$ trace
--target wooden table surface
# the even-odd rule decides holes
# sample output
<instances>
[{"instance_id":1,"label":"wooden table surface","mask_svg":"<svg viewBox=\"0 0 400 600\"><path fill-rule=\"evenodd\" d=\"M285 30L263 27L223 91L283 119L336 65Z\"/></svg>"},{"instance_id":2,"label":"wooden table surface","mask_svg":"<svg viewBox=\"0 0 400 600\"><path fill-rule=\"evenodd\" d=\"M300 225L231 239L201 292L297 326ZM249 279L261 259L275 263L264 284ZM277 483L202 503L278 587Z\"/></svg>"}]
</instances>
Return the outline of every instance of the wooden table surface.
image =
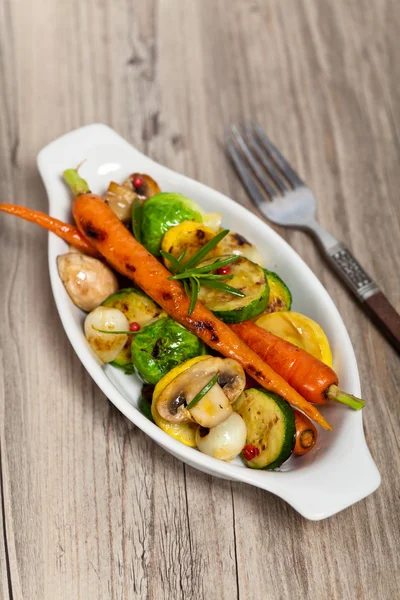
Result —
<instances>
[{"instance_id":1,"label":"wooden table surface","mask_svg":"<svg viewBox=\"0 0 400 600\"><path fill-rule=\"evenodd\" d=\"M390 600L398 597L400 582L399 539L399 358L325 265L311 239L301 232L278 230L318 275L338 306L354 344L368 408L364 411L366 439L383 478L380 489L367 499L323 522L307 522L282 500L247 485L218 480L187 467L161 450L117 411L93 383L75 355L63 331L50 290L47 262L47 235L33 225L2 216L0 237L1 349L0 423L1 499L0 524L0 598L5 600L192 599L287 599ZM394 0L145 0L50 1L4 0L0 5L0 201L21 203L46 211L47 199L34 162L39 148L70 129L93 122L106 122L145 153L161 163L204 182L249 206L248 200L223 152L223 129L232 122L254 115L309 183L319 200L319 221L347 244L395 305L400 310L399 112L400 102L399 28L400 4Z\"/></svg>"}]
</instances>

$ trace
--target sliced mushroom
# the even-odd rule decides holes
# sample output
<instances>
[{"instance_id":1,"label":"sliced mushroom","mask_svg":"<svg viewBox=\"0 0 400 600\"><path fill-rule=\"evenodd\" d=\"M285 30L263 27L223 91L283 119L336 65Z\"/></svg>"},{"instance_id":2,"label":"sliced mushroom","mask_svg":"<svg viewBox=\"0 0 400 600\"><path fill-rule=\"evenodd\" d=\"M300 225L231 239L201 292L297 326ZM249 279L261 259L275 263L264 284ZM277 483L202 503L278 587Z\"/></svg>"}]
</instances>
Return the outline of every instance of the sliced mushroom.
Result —
<instances>
[{"instance_id":1,"label":"sliced mushroom","mask_svg":"<svg viewBox=\"0 0 400 600\"><path fill-rule=\"evenodd\" d=\"M216 383L200 401L189 411L192 419L201 426L205 428L213 428L227 419L233 412L231 404L228 398L218 383ZM201 389L208 383L209 378L203 376ZM191 398L192 393L187 394L187 401L189 402L194 398Z\"/></svg>"},{"instance_id":2,"label":"sliced mushroom","mask_svg":"<svg viewBox=\"0 0 400 600\"><path fill-rule=\"evenodd\" d=\"M211 357L194 365L176 377L163 391L157 399L156 408L160 415L168 421L174 423L194 421L204 427L213 427L224 421L232 412L231 404L239 397L245 386L245 375L241 366L234 359L224 359L217 357ZM189 411L186 407L204 387L218 372L219 374L217 382L203 398Z\"/></svg>"},{"instance_id":3,"label":"sliced mushroom","mask_svg":"<svg viewBox=\"0 0 400 600\"><path fill-rule=\"evenodd\" d=\"M132 215L132 208L134 200L139 197L133 190L125 186L120 185L112 181L110 184L104 197L105 201L110 207L116 215L122 222L127 223L131 221Z\"/></svg>"},{"instance_id":4,"label":"sliced mushroom","mask_svg":"<svg viewBox=\"0 0 400 600\"><path fill-rule=\"evenodd\" d=\"M127 178L123 184L123 186L131 190L135 193L142 199L147 199L161 192L161 190L157 183L153 178L146 174L137 173L133 173ZM137 182L141 182L139 181L143 182L138 185Z\"/></svg>"},{"instance_id":5,"label":"sliced mushroom","mask_svg":"<svg viewBox=\"0 0 400 600\"><path fill-rule=\"evenodd\" d=\"M119 288L117 278L111 269L98 259L85 255L74 252L71 252L57 257L57 265L59 274L66 290L71 299L78 307L87 312L91 311L98 306L108 297L116 292Z\"/></svg>"}]
</instances>

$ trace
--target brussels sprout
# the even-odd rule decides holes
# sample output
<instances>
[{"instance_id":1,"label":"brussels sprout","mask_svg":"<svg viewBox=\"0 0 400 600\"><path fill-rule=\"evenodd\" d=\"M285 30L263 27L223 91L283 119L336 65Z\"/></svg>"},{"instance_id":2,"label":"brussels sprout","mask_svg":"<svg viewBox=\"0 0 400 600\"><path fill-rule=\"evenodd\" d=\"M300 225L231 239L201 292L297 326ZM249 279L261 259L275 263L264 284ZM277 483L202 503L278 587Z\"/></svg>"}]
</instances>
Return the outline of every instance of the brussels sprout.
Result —
<instances>
[{"instance_id":1,"label":"brussels sprout","mask_svg":"<svg viewBox=\"0 0 400 600\"><path fill-rule=\"evenodd\" d=\"M162 239L166 231L184 221L189 220L203 222L203 211L194 201L178 193L172 193L164 192L156 195L147 200L143 205L141 226L142 242L145 247L155 256L159 256Z\"/></svg>"},{"instance_id":2,"label":"brussels sprout","mask_svg":"<svg viewBox=\"0 0 400 600\"><path fill-rule=\"evenodd\" d=\"M103 306L116 308L124 314L130 324L134 322L138 324L142 328L159 318L166 317L166 313L158 306L142 291L132 288L125 288L110 296L103 302ZM114 366L122 370L128 375L132 374L134 370L131 359L131 336L118 356L110 363Z\"/></svg>"},{"instance_id":3,"label":"brussels sprout","mask_svg":"<svg viewBox=\"0 0 400 600\"><path fill-rule=\"evenodd\" d=\"M204 345L202 341L182 326L169 318L163 318L145 327L134 336L131 349L132 362L138 375L142 380L155 385L167 373L173 368L189 359L204 354Z\"/></svg>"},{"instance_id":4,"label":"brussels sprout","mask_svg":"<svg viewBox=\"0 0 400 600\"><path fill-rule=\"evenodd\" d=\"M149 385L145 383L142 388L140 396L138 402L138 407L141 412L151 421L155 423L154 419L151 412L152 396L153 396L154 386Z\"/></svg>"}]
</instances>

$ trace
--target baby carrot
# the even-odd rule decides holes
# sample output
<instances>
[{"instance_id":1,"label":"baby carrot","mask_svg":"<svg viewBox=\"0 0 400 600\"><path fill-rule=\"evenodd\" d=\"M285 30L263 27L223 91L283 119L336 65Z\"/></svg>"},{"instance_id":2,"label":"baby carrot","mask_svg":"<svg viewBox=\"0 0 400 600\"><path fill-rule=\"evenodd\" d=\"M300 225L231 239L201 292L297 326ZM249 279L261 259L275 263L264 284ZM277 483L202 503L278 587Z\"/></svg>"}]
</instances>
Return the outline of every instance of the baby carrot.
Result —
<instances>
[{"instance_id":1,"label":"baby carrot","mask_svg":"<svg viewBox=\"0 0 400 600\"><path fill-rule=\"evenodd\" d=\"M365 405L364 401L342 391L338 387L338 378L335 372L328 366L304 350L278 337L250 321L246 321L238 324L231 325L231 329L245 342L268 364L308 401L314 404L323 404L330 400L336 401L347 405L356 410L360 410Z\"/></svg>"},{"instance_id":2,"label":"baby carrot","mask_svg":"<svg viewBox=\"0 0 400 600\"><path fill-rule=\"evenodd\" d=\"M0 206L0 211L16 216L28 221L35 223L45 229L54 233L68 243L82 251L92 256L98 257L99 255L95 248L85 238L76 227L58 220L42 212L30 209L23 206L2 203Z\"/></svg>"},{"instance_id":3,"label":"baby carrot","mask_svg":"<svg viewBox=\"0 0 400 600\"><path fill-rule=\"evenodd\" d=\"M180 282L170 279L171 273L135 239L101 197L90 194L81 194L74 201L73 212L76 223L83 235L87 237L115 270L130 278L173 318L198 336L210 346L225 356L236 359L250 376L254 378L261 386L282 396L293 406L297 408L326 429L332 428L315 407L310 404L238 337L230 328L198 301L191 315L188 314L190 302Z\"/></svg>"},{"instance_id":4,"label":"baby carrot","mask_svg":"<svg viewBox=\"0 0 400 600\"><path fill-rule=\"evenodd\" d=\"M315 446L317 439L317 431L313 423L303 414L296 410L294 410L296 431L295 436L295 446L293 452L297 455L303 455L309 452Z\"/></svg>"}]
</instances>

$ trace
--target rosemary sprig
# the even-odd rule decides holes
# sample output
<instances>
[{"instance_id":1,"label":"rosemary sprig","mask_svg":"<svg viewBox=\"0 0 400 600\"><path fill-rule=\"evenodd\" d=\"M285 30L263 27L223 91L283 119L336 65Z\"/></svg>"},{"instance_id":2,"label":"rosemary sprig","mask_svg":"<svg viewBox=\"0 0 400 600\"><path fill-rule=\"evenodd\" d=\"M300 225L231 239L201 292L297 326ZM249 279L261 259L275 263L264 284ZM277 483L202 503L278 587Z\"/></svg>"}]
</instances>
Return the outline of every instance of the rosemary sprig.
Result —
<instances>
[{"instance_id":1,"label":"rosemary sprig","mask_svg":"<svg viewBox=\"0 0 400 600\"><path fill-rule=\"evenodd\" d=\"M184 268L180 260L175 257L171 254L165 251L161 250L160 251L161 255L165 258L170 262L171 266L170 270L176 272L182 272Z\"/></svg>"},{"instance_id":2,"label":"rosemary sprig","mask_svg":"<svg viewBox=\"0 0 400 600\"><path fill-rule=\"evenodd\" d=\"M141 225L143 208L139 198L135 198L132 209L132 227L133 233L137 241L141 244Z\"/></svg>"},{"instance_id":3,"label":"rosemary sprig","mask_svg":"<svg viewBox=\"0 0 400 600\"><path fill-rule=\"evenodd\" d=\"M140 331L135 331L135 332L128 330L129 331L119 330L105 330L99 329L95 327L92 324L92 329L96 330L95 331L107 334L135 335Z\"/></svg>"},{"instance_id":4,"label":"rosemary sprig","mask_svg":"<svg viewBox=\"0 0 400 600\"><path fill-rule=\"evenodd\" d=\"M177 260L178 260L178 262L182 261L184 257L186 254L186 248L184 249L183 250L179 256Z\"/></svg>"},{"instance_id":5,"label":"rosemary sprig","mask_svg":"<svg viewBox=\"0 0 400 600\"><path fill-rule=\"evenodd\" d=\"M246 295L236 288L233 287L223 283L223 282L215 280L216 279L208 279L201 283L206 287L210 287L238 297L246 297L244 296Z\"/></svg>"},{"instance_id":6,"label":"rosemary sprig","mask_svg":"<svg viewBox=\"0 0 400 600\"><path fill-rule=\"evenodd\" d=\"M190 268L198 264L201 260L207 256L211 250L215 248L222 239L228 235L229 230L223 230L206 243L200 250L193 255L191 259L188 260L185 264L185 268Z\"/></svg>"},{"instance_id":7,"label":"rosemary sprig","mask_svg":"<svg viewBox=\"0 0 400 600\"><path fill-rule=\"evenodd\" d=\"M213 272L232 263L237 260L240 256L234 255L216 259L208 264L199 267L197 266L217 245L229 232L229 230L223 230L210 240L197 252L187 261L183 262L187 250L183 250L178 258L174 257L171 253L161 250L162 256L170 262L171 268L173 275L168 279L181 281L184 287L185 292L190 300L188 315L191 315L195 307L200 289L200 285L213 288L238 297L246 296L239 290L223 282L226 280L231 279L234 275L224 274L217 274Z\"/></svg>"},{"instance_id":8,"label":"rosemary sprig","mask_svg":"<svg viewBox=\"0 0 400 600\"><path fill-rule=\"evenodd\" d=\"M192 400L186 407L189 411L190 410L204 398L204 397L217 382L219 376L219 372L217 372L215 376L198 392Z\"/></svg>"}]
</instances>

